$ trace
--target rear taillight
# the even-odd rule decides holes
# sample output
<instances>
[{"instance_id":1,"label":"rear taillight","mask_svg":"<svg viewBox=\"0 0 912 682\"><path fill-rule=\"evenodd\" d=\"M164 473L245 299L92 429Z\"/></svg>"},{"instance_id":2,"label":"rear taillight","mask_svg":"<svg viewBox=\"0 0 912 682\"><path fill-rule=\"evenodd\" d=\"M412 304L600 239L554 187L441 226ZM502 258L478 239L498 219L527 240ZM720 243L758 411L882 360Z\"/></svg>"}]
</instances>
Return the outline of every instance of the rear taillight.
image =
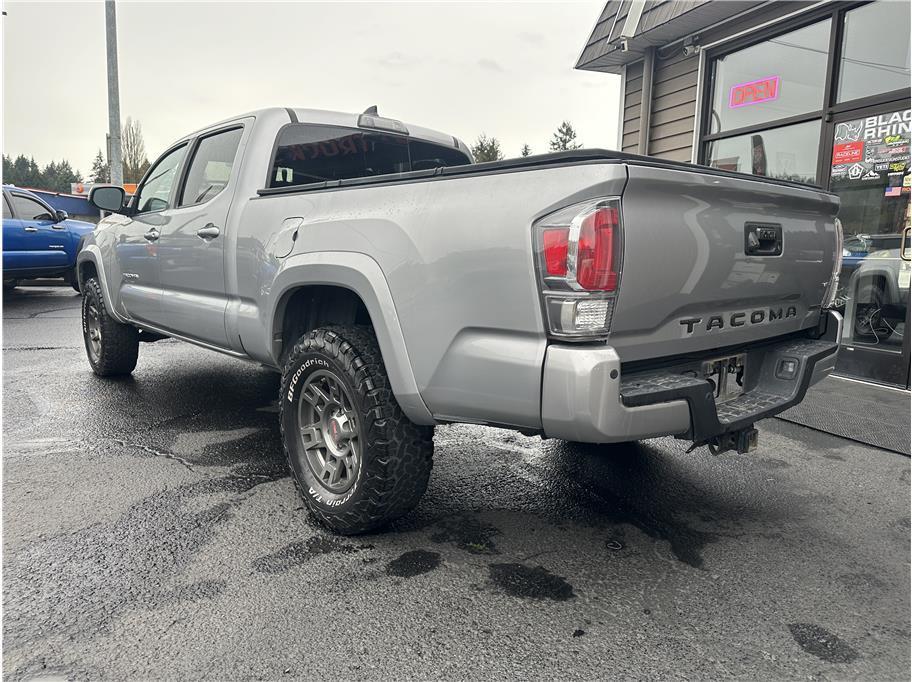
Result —
<instances>
[{"instance_id":1,"label":"rear taillight","mask_svg":"<svg viewBox=\"0 0 912 682\"><path fill-rule=\"evenodd\" d=\"M593 200L571 206L544 217L534 224L538 271L547 322L551 336L577 338L605 337L609 330L615 295L619 284L621 245L620 200L615 198Z\"/></svg>"},{"instance_id":2,"label":"rear taillight","mask_svg":"<svg viewBox=\"0 0 912 682\"><path fill-rule=\"evenodd\" d=\"M567 271L568 236L569 230L566 228L554 228L544 230L543 235L543 250L545 262L545 269L548 276L565 276Z\"/></svg>"},{"instance_id":3,"label":"rear taillight","mask_svg":"<svg viewBox=\"0 0 912 682\"><path fill-rule=\"evenodd\" d=\"M614 260L614 236L618 228L618 211L615 206L597 208L586 215L581 221L577 247L576 279L582 288L588 290L614 291L617 283L617 273Z\"/></svg>"}]
</instances>

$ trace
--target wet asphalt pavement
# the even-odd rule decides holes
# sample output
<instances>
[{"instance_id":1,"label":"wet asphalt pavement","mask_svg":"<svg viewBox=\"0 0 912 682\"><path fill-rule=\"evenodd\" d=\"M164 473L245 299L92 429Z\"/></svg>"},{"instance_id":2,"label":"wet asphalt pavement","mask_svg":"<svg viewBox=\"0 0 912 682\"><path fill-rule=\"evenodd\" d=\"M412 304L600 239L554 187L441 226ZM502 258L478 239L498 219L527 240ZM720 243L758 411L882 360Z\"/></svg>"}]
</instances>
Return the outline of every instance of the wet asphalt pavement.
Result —
<instances>
[{"instance_id":1,"label":"wet asphalt pavement","mask_svg":"<svg viewBox=\"0 0 912 682\"><path fill-rule=\"evenodd\" d=\"M476 426L439 427L431 485L418 509L385 533L356 538L334 538L312 522L297 497L282 460L275 404L279 377L262 368L173 341L143 345L134 377L116 381L96 379L85 360L79 328L79 297L67 288L22 288L4 298L3 311L3 669L9 680L39 677L95 678L322 679L577 678L910 679L910 460L773 419L761 424L761 446L756 454L712 456L703 448L685 455L686 443L662 438L624 447L580 447Z\"/></svg>"}]
</instances>

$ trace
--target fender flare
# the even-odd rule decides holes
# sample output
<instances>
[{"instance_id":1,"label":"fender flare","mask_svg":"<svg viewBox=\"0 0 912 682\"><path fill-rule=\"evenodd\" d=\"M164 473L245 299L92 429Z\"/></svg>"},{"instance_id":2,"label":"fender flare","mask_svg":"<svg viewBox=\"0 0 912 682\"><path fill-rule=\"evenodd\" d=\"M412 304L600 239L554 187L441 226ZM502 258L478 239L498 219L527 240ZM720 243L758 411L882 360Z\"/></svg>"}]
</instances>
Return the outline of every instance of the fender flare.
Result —
<instances>
[{"instance_id":1,"label":"fender flare","mask_svg":"<svg viewBox=\"0 0 912 682\"><path fill-rule=\"evenodd\" d=\"M272 354L278 365L281 348L282 323L286 305L295 289L310 285L323 285L343 287L356 293L364 303L372 323L393 393L406 416L415 424L432 425L436 422L420 395L409 358L406 344L388 282L379 264L371 257L363 253L334 251L298 254L285 259L271 289L271 302L269 319L269 334L273 344Z\"/></svg>"},{"instance_id":2,"label":"fender flare","mask_svg":"<svg viewBox=\"0 0 912 682\"><path fill-rule=\"evenodd\" d=\"M97 244L92 243L90 244L84 244L77 254L76 261L76 270L80 288L82 289L83 282L80 274L82 264L86 262L91 262L94 266L96 270L100 284L104 293L103 300L107 313L118 322L129 325L129 321L124 318L114 309L113 300L110 289L108 285L100 249Z\"/></svg>"}]
</instances>

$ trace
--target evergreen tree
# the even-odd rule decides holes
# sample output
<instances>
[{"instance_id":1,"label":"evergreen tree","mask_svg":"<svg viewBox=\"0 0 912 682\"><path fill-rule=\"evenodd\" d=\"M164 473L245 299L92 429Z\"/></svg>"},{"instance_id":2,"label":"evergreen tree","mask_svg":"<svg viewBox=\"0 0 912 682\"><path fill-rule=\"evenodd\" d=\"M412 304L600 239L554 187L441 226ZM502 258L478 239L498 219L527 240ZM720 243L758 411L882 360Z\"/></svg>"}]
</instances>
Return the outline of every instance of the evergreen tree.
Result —
<instances>
[{"instance_id":1,"label":"evergreen tree","mask_svg":"<svg viewBox=\"0 0 912 682\"><path fill-rule=\"evenodd\" d=\"M3 154L3 182L25 188L43 189L51 191L68 193L71 189L70 184L82 181L78 171L74 170L66 159L59 162L51 162L41 170L33 158L28 158L20 154L14 160Z\"/></svg>"},{"instance_id":2,"label":"evergreen tree","mask_svg":"<svg viewBox=\"0 0 912 682\"><path fill-rule=\"evenodd\" d=\"M482 133L471 148L472 154L476 162L495 161L503 159L500 143L495 137L488 137Z\"/></svg>"},{"instance_id":3,"label":"evergreen tree","mask_svg":"<svg viewBox=\"0 0 912 682\"><path fill-rule=\"evenodd\" d=\"M532 151L529 145L528 144L524 144L521 149L521 155L522 157L526 157L531 155Z\"/></svg>"},{"instance_id":4,"label":"evergreen tree","mask_svg":"<svg viewBox=\"0 0 912 682\"><path fill-rule=\"evenodd\" d=\"M81 175L71 167L71 165L67 160L63 160L58 163L52 161L46 166L41 173L40 183L36 188L57 192L68 193L71 191L71 184L81 182Z\"/></svg>"},{"instance_id":5,"label":"evergreen tree","mask_svg":"<svg viewBox=\"0 0 912 682\"><path fill-rule=\"evenodd\" d=\"M99 149L94 159L91 171L89 177L89 182L96 183L110 183L110 170L109 165L102 154L102 151Z\"/></svg>"},{"instance_id":6,"label":"evergreen tree","mask_svg":"<svg viewBox=\"0 0 912 682\"><path fill-rule=\"evenodd\" d=\"M41 172L34 158L28 158L20 154L14 160L3 154L3 182L21 187L31 187L38 188L41 182Z\"/></svg>"},{"instance_id":7,"label":"evergreen tree","mask_svg":"<svg viewBox=\"0 0 912 682\"><path fill-rule=\"evenodd\" d=\"M569 121L563 121L554 134L549 144L550 151L560 151L579 149L582 145L576 141L576 133Z\"/></svg>"}]
</instances>

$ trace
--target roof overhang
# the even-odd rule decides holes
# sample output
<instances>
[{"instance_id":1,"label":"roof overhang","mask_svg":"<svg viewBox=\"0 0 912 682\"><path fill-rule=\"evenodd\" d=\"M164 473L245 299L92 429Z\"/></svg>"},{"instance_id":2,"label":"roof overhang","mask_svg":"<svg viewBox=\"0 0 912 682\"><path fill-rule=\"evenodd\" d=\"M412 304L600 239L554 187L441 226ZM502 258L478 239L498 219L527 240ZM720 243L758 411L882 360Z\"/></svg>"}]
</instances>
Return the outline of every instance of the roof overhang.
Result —
<instances>
[{"instance_id":1,"label":"roof overhang","mask_svg":"<svg viewBox=\"0 0 912 682\"><path fill-rule=\"evenodd\" d=\"M577 69L619 74L625 64L639 61L649 47L661 47L719 24L769 3L768 1L732 0L699 0L685 1L663 0L612 0L607 3L594 28L575 66Z\"/></svg>"}]
</instances>

